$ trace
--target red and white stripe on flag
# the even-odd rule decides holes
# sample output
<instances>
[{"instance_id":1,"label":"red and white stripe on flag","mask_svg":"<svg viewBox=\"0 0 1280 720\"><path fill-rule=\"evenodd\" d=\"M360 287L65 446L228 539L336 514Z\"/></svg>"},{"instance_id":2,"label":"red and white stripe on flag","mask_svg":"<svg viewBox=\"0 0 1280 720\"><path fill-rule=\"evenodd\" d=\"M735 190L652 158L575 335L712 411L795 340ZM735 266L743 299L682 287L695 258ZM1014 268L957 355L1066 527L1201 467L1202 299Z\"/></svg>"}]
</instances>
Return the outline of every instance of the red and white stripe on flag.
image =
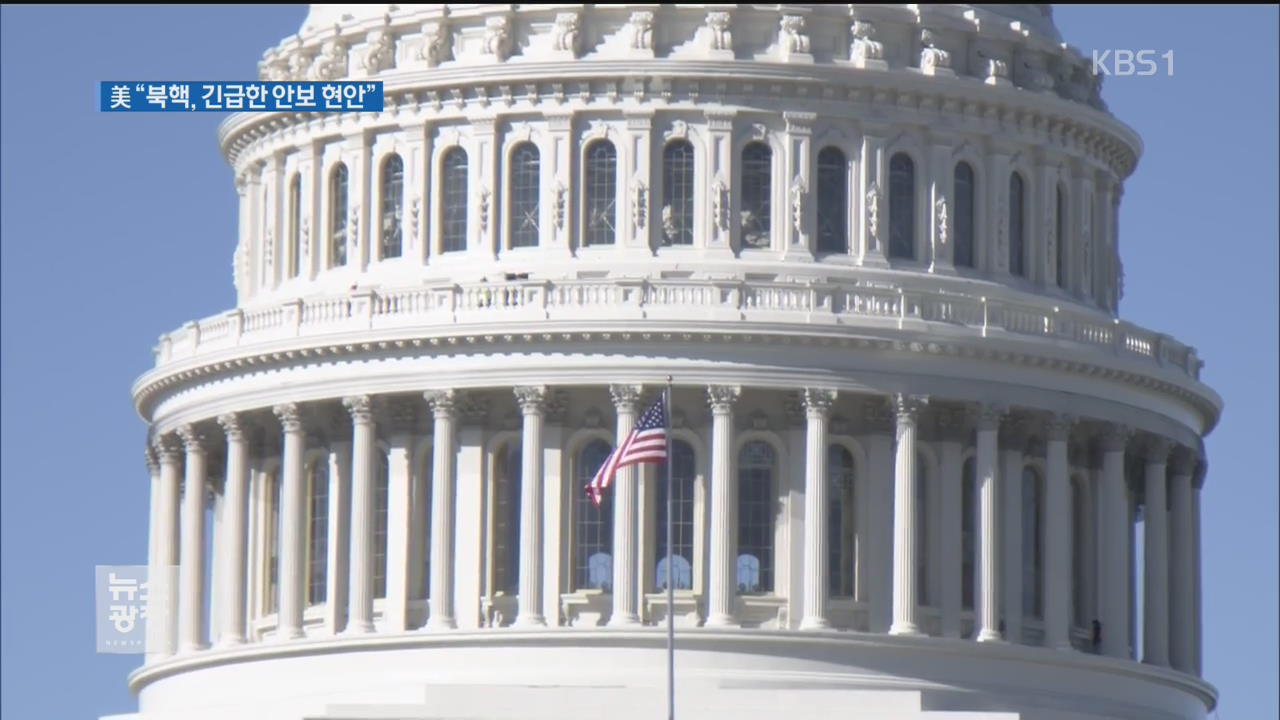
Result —
<instances>
[{"instance_id":1,"label":"red and white stripe on flag","mask_svg":"<svg viewBox=\"0 0 1280 720\"><path fill-rule=\"evenodd\" d=\"M635 464L663 462L666 458L667 434L664 398L660 398L641 415L634 429L626 436L621 444L611 452L586 488L594 504L599 507L604 492L611 484L614 476L619 469Z\"/></svg>"}]
</instances>

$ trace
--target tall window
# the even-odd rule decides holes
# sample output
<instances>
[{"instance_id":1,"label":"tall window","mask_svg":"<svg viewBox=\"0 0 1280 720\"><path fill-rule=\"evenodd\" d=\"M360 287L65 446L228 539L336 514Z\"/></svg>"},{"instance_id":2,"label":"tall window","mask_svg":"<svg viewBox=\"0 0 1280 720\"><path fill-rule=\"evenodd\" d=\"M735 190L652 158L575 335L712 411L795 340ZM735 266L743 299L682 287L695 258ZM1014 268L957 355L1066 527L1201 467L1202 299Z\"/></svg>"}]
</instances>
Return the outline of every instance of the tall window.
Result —
<instances>
[{"instance_id":1,"label":"tall window","mask_svg":"<svg viewBox=\"0 0 1280 720\"><path fill-rule=\"evenodd\" d=\"M584 241L587 245L614 244L616 237L617 195L617 156L613 144L605 140L591 142L586 151L585 186L585 218Z\"/></svg>"},{"instance_id":2,"label":"tall window","mask_svg":"<svg viewBox=\"0 0 1280 720\"><path fill-rule=\"evenodd\" d=\"M441 163L441 252L462 251L466 249L468 229L468 159L466 151L460 147L453 147L444 154Z\"/></svg>"},{"instance_id":3,"label":"tall window","mask_svg":"<svg viewBox=\"0 0 1280 720\"><path fill-rule=\"evenodd\" d=\"M1086 592L1087 558L1084 545L1088 530L1088 499L1085 480L1080 475L1072 478L1071 486L1072 492L1072 535L1070 543L1072 555L1072 612L1073 624L1078 627L1085 627L1089 625L1086 614Z\"/></svg>"},{"instance_id":4,"label":"tall window","mask_svg":"<svg viewBox=\"0 0 1280 720\"><path fill-rule=\"evenodd\" d=\"M827 147L820 151L817 160L817 251L821 253L848 253L847 231L848 171L845 155L837 147Z\"/></svg>"},{"instance_id":5,"label":"tall window","mask_svg":"<svg viewBox=\"0 0 1280 720\"><path fill-rule=\"evenodd\" d=\"M1025 276L1025 187L1023 179L1019 173L1015 172L1011 174L1010 183L1009 212L1009 270L1012 275Z\"/></svg>"},{"instance_id":6,"label":"tall window","mask_svg":"<svg viewBox=\"0 0 1280 720\"><path fill-rule=\"evenodd\" d=\"M1042 479L1034 469L1027 467L1023 471L1022 506L1022 562L1023 566L1022 583L1023 612L1025 616L1039 618L1043 616L1043 521L1044 508Z\"/></svg>"},{"instance_id":7,"label":"tall window","mask_svg":"<svg viewBox=\"0 0 1280 720\"><path fill-rule=\"evenodd\" d=\"M1067 284L1067 260L1068 256L1067 247L1065 205L1064 194L1061 187L1058 187L1056 193L1055 229L1056 247L1056 280L1058 287L1065 288Z\"/></svg>"},{"instance_id":8,"label":"tall window","mask_svg":"<svg viewBox=\"0 0 1280 720\"><path fill-rule=\"evenodd\" d=\"M299 174L295 173L290 183L289 196L290 230L290 246L287 260L289 277L296 277L300 274L302 242L301 233L302 206L301 187L301 179Z\"/></svg>"},{"instance_id":9,"label":"tall window","mask_svg":"<svg viewBox=\"0 0 1280 720\"><path fill-rule=\"evenodd\" d=\"M345 265L347 257L348 178L348 173L345 164L339 163L331 170L329 186L329 267L339 267Z\"/></svg>"},{"instance_id":10,"label":"tall window","mask_svg":"<svg viewBox=\"0 0 1280 720\"><path fill-rule=\"evenodd\" d=\"M677 139L670 142L663 149L663 205L661 218L664 245L691 245L693 241L694 213L694 150L692 144L686 140Z\"/></svg>"},{"instance_id":11,"label":"tall window","mask_svg":"<svg viewBox=\"0 0 1280 720\"><path fill-rule=\"evenodd\" d=\"M917 595L917 604L922 606L933 605L928 561L930 553L929 543L930 511L931 495L930 480L924 454L917 454L915 466L915 547Z\"/></svg>"},{"instance_id":12,"label":"tall window","mask_svg":"<svg viewBox=\"0 0 1280 720\"><path fill-rule=\"evenodd\" d=\"M971 457L964 462L962 473L961 524L962 558L962 602L964 610L972 610L976 607L975 556L977 550L976 541L976 529L978 525L977 511L979 504L977 495L976 466L974 458Z\"/></svg>"},{"instance_id":13,"label":"tall window","mask_svg":"<svg viewBox=\"0 0 1280 720\"><path fill-rule=\"evenodd\" d=\"M742 152L741 184L741 229L743 246L750 248L767 248L770 244L771 220L771 191L772 155L770 147L762 142L751 142L745 146Z\"/></svg>"},{"instance_id":14,"label":"tall window","mask_svg":"<svg viewBox=\"0 0 1280 720\"><path fill-rule=\"evenodd\" d=\"M975 178L973 169L967 162L961 162L956 167L954 173L953 249L954 255L954 266L974 268L975 188Z\"/></svg>"},{"instance_id":15,"label":"tall window","mask_svg":"<svg viewBox=\"0 0 1280 720\"><path fill-rule=\"evenodd\" d=\"M906 153L897 153L890 159L889 198L889 257L914 260L916 255L915 248L915 192L914 163Z\"/></svg>"},{"instance_id":16,"label":"tall window","mask_svg":"<svg viewBox=\"0 0 1280 720\"><path fill-rule=\"evenodd\" d=\"M574 585L576 589L595 589L610 590L612 583L613 514L613 493L604 493L598 508L586 492L575 492L574 525L573 541ZM598 439L587 444L578 454L576 488L583 488L588 484L609 455L612 449L609 443Z\"/></svg>"},{"instance_id":17,"label":"tall window","mask_svg":"<svg viewBox=\"0 0 1280 720\"><path fill-rule=\"evenodd\" d=\"M525 142L517 146L511 153L509 220L510 247L536 247L539 243L540 181L540 156L537 147L533 143Z\"/></svg>"},{"instance_id":18,"label":"tall window","mask_svg":"<svg viewBox=\"0 0 1280 720\"><path fill-rule=\"evenodd\" d=\"M389 496L389 462L385 452L379 450L376 454L375 493L374 556L374 598L385 598L387 593L387 567Z\"/></svg>"},{"instance_id":19,"label":"tall window","mask_svg":"<svg viewBox=\"0 0 1280 720\"><path fill-rule=\"evenodd\" d=\"M327 460L322 458L311 464L308 480L309 488L308 556L308 604L325 603L327 583L329 472Z\"/></svg>"},{"instance_id":20,"label":"tall window","mask_svg":"<svg viewBox=\"0 0 1280 720\"><path fill-rule=\"evenodd\" d=\"M280 515L281 483L277 474L263 475L266 486L266 526L268 553L265 606L265 613L275 613L279 608L279 567L281 520Z\"/></svg>"},{"instance_id":21,"label":"tall window","mask_svg":"<svg viewBox=\"0 0 1280 720\"><path fill-rule=\"evenodd\" d=\"M517 594L519 584L520 550L521 464L521 445L518 441L509 443L499 450L495 459L495 478L493 520L493 534L494 590L511 595Z\"/></svg>"},{"instance_id":22,"label":"tall window","mask_svg":"<svg viewBox=\"0 0 1280 720\"><path fill-rule=\"evenodd\" d=\"M671 444L671 480L674 487L672 532L673 538L673 561L672 572L674 588L684 590L693 588L692 562L694 555L694 491L696 479L695 455L691 445L681 440L672 439ZM655 499L657 512L655 531L656 548L654 557L658 558L655 574L656 587L664 591L667 586L667 548L666 543L667 483L660 480L656 485Z\"/></svg>"},{"instance_id":23,"label":"tall window","mask_svg":"<svg viewBox=\"0 0 1280 720\"><path fill-rule=\"evenodd\" d=\"M771 445L762 441L752 441L743 446L738 459L738 539L737 584L739 593L765 593L773 590L773 525L774 513L773 480L776 464L776 455Z\"/></svg>"},{"instance_id":24,"label":"tall window","mask_svg":"<svg viewBox=\"0 0 1280 720\"><path fill-rule=\"evenodd\" d=\"M383 259L399 257L402 251L403 187L403 162L398 154L391 154L383 163L380 186L381 202L380 257Z\"/></svg>"},{"instance_id":25,"label":"tall window","mask_svg":"<svg viewBox=\"0 0 1280 720\"><path fill-rule=\"evenodd\" d=\"M852 455L842 445L832 444L828 446L827 470L829 487L828 519L829 591L832 596L852 597L854 593L856 547L855 540L854 489L855 475Z\"/></svg>"}]
</instances>

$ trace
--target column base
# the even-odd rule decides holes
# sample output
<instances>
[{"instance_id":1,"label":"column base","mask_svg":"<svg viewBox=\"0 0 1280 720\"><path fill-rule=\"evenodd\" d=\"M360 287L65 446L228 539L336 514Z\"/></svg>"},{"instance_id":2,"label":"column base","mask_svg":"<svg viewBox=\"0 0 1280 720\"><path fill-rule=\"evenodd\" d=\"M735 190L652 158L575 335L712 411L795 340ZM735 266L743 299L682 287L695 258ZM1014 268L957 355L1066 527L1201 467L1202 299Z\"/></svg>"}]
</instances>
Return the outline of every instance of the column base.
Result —
<instances>
[{"instance_id":1,"label":"column base","mask_svg":"<svg viewBox=\"0 0 1280 720\"><path fill-rule=\"evenodd\" d=\"M221 648L228 648L241 646L246 644L244 637L228 636L220 638L216 643L216 647Z\"/></svg>"},{"instance_id":2,"label":"column base","mask_svg":"<svg viewBox=\"0 0 1280 720\"><path fill-rule=\"evenodd\" d=\"M457 627L455 619L451 616L436 616L434 615L429 617L424 629L431 631L438 631L453 630Z\"/></svg>"},{"instance_id":3,"label":"column base","mask_svg":"<svg viewBox=\"0 0 1280 720\"><path fill-rule=\"evenodd\" d=\"M707 628L737 628L741 627L740 622L735 619L732 615L724 614L716 614L708 617L703 626Z\"/></svg>"},{"instance_id":4,"label":"column base","mask_svg":"<svg viewBox=\"0 0 1280 720\"><path fill-rule=\"evenodd\" d=\"M817 616L812 616L803 618L798 628L803 631L807 631L826 630L832 628L831 623L825 617Z\"/></svg>"},{"instance_id":5,"label":"column base","mask_svg":"<svg viewBox=\"0 0 1280 720\"><path fill-rule=\"evenodd\" d=\"M619 613L615 611L606 625L608 627L636 628L641 626L638 614L634 613Z\"/></svg>"},{"instance_id":6,"label":"column base","mask_svg":"<svg viewBox=\"0 0 1280 720\"><path fill-rule=\"evenodd\" d=\"M920 636L925 635L916 624L912 622L899 621L892 624L889 630L889 635Z\"/></svg>"},{"instance_id":7,"label":"column base","mask_svg":"<svg viewBox=\"0 0 1280 720\"><path fill-rule=\"evenodd\" d=\"M339 634L339 637L365 635L375 633L375 625L371 622L357 622L353 621L348 623L347 627Z\"/></svg>"},{"instance_id":8,"label":"column base","mask_svg":"<svg viewBox=\"0 0 1280 720\"><path fill-rule=\"evenodd\" d=\"M527 614L519 614L511 626L519 628L534 627L546 627L545 616L538 614L527 613Z\"/></svg>"},{"instance_id":9,"label":"column base","mask_svg":"<svg viewBox=\"0 0 1280 720\"><path fill-rule=\"evenodd\" d=\"M976 642L999 643L1003 644L1007 642L998 631L984 628L977 634Z\"/></svg>"}]
</instances>

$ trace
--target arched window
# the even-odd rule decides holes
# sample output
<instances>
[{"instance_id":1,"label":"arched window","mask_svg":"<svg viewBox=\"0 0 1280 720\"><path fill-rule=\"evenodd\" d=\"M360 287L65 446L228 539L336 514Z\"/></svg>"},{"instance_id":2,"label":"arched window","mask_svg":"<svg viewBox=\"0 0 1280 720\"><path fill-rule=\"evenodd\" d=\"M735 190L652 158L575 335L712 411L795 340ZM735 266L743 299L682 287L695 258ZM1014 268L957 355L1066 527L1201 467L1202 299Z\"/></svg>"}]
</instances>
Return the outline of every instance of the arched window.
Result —
<instances>
[{"instance_id":1,"label":"arched window","mask_svg":"<svg viewBox=\"0 0 1280 720\"><path fill-rule=\"evenodd\" d=\"M738 535L737 584L739 593L764 593L773 591L774 498L773 481L776 465L776 455L771 445L763 441L752 441L745 444L740 452L738 460Z\"/></svg>"},{"instance_id":2,"label":"arched window","mask_svg":"<svg viewBox=\"0 0 1280 720\"><path fill-rule=\"evenodd\" d=\"M1012 275L1025 276L1025 187L1023 179L1019 173L1015 172L1010 176L1009 218L1009 271Z\"/></svg>"},{"instance_id":3,"label":"arched window","mask_svg":"<svg viewBox=\"0 0 1280 720\"><path fill-rule=\"evenodd\" d=\"M845 154L835 147L826 147L819 152L817 160L817 252L822 253L848 253L847 237L848 169Z\"/></svg>"},{"instance_id":4,"label":"arched window","mask_svg":"<svg viewBox=\"0 0 1280 720\"><path fill-rule=\"evenodd\" d=\"M771 223L772 163L772 151L764 142L750 142L742 150L741 184L741 229L743 246L749 248L768 248L770 244Z\"/></svg>"},{"instance_id":5,"label":"arched window","mask_svg":"<svg viewBox=\"0 0 1280 720\"><path fill-rule=\"evenodd\" d=\"M932 605L932 589L929 570L930 504L932 500L929 475L925 456L918 452L915 465L915 545L917 597L917 604L921 606Z\"/></svg>"},{"instance_id":6,"label":"arched window","mask_svg":"<svg viewBox=\"0 0 1280 720\"><path fill-rule=\"evenodd\" d=\"M856 552L856 530L854 508L854 489L855 477L853 459L849 451L841 445L831 443L828 447L827 471L829 487L828 512L829 591L832 596L850 597L854 596L854 576Z\"/></svg>"},{"instance_id":7,"label":"arched window","mask_svg":"<svg viewBox=\"0 0 1280 720\"><path fill-rule=\"evenodd\" d=\"M392 154L384 160L381 173L380 192L381 203L380 254L381 259L400 257L402 250L403 186L403 162L398 154Z\"/></svg>"},{"instance_id":8,"label":"arched window","mask_svg":"<svg viewBox=\"0 0 1280 720\"><path fill-rule=\"evenodd\" d=\"M374 598L385 598L387 593L388 519L389 513L389 464L387 454L380 450L376 454L375 491L374 561Z\"/></svg>"},{"instance_id":9,"label":"arched window","mask_svg":"<svg viewBox=\"0 0 1280 720\"><path fill-rule=\"evenodd\" d=\"M1044 568L1043 543L1044 491L1042 479L1037 471L1030 467L1025 467L1022 476L1023 485L1022 492L1022 599L1024 616L1038 618L1043 617L1043 574Z\"/></svg>"},{"instance_id":10,"label":"arched window","mask_svg":"<svg viewBox=\"0 0 1280 720\"><path fill-rule=\"evenodd\" d=\"M678 139L668 143L663 149L663 192L662 223L663 243L667 245L691 245L693 241L694 213L694 148L688 140Z\"/></svg>"},{"instance_id":11,"label":"arched window","mask_svg":"<svg viewBox=\"0 0 1280 720\"><path fill-rule=\"evenodd\" d=\"M322 458L317 460L310 466L308 476L309 496L308 539L308 604L317 604L326 602L327 577L329 474L328 461Z\"/></svg>"},{"instance_id":12,"label":"arched window","mask_svg":"<svg viewBox=\"0 0 1280 720\"><path fill-rule=\"evenodd\" d=\"M446 152L441 161L441 252L451 252L462 251L466 249L468 231L468 156L463 148L455 146Z\"/></svg>"},{"instance_id":13,"label":"arched window","mask_svg":"<svg viewBox=\"0 0 1280 720\"><path fill-rule=\"evenodd\" d=\"M1086 595L1087 589L1087 557L1084 545L1088 530L1088 499L1086 482L1082 476L1074 476L1071 483L1072 497L1072 513L1071 518L1072 536L1070 542L1072 557L1072 612L1073 624L1078 627L1087 627L1089 623L1086 616L1087 606Z\"/></svg>"},{"instance_id":14,"label":"arched window","mask_svg":"<svg viewBox=\"0 0 1280 720\"><path fill-rule=\"evenodd\" d=\"M696 478L695 454L692 447L683 440L671 439L671 480L674 487L672 532L673 538L673 561L672 572L674 589L691 590L693 586L692 562L694 557L694 493ZM665 479L660 479L656 484L655 500L656 512L654 557L658 559L655 571L655 584L657 589L665 590L667 586L667 550L666 546L667 486Z\"/></svg>"},{"instance_id":15,"label":"arched window","mask_svg":"<svg viewBox=\"0 0 1280 720\"><path fill-rule=\"evenodd\" d=\"M518 145L511 153L509 219L510 246L514 248L523 247L534 247L539 244L540 184L540 156L537 147L528 141Z\"/></svg>"},{"instance_id":16,"label":"arched window","mask_svg":"<svg viewBox=\"0 0 1280 720\"><path fill-rule=\"evenodd\" d=\"M287 265L289 277L296 277L300 274L302 246L301 228L302 212L301 179L299 174L295 173L292 178L289 191L290 239Z\"/></svg>"},{"instance_id":17,"label":"arched window","mask_svg":"<svg viewBox=\"0 0 1280 720\"><path fill-rule=\"evenodd\" d=\"M1067 262L1068 256L1067 250L1068 246L1068 240L1066 233L1065 199L1062 188L1058 187L1056 193L1055 223L1056 255L1056 281L1059 288L1066 288L1068 272Z\"/></svg>"},{"instance_id":18,"label":"arched window","mask_svg":"<svg viewBox=\"0 0 1280 720\"><path fill-rule=\"evenodd\" d=\"M974 259L974 237L976 200L975 191L975 178L973 168L966 162L961 162L955 167L954 176L953 249L955 266L973 268L975 264Z\"/></svg>"},{"instance_id":19,"label":"arched window","mask_svg":"<svg viewBox=\"0 0 1280 720\"><path fill-rule=\"evenodd\" d=\"M915 184L913 160L906 153L897 153L890 159L889 198L889 257L914 260L916 255L915 248Z\"/></svg>"},{"instance_id":20,"label":"arched window","mask_svg":"<svg viewBox=\"0 0 1280 720\"><path fill-rule=\"evenodd\" d=\"M976 589L975 574L977 545L976 545L978 521L977 515L979 504L976 476L976 464L974 458L970 457L964 463L962 473L961 523L962 543L962 605L965 610L973 610L976 606Z\"/></svg>"},{"instance_id":21,"label":"arched window","mask_svg":"<svg viewBox=\"0 0 1280 720\"><path fill-rule=\"evenodd\" d=\"M495 459L495 482L492 513L493 531L492 535L494 571L493 576L493 591L513 595L518 593L520 561L520 518L521 510L522 458L520 441L513 441L498 450Z\"/></svg>"},{"instance_id":22,"label":"arched window","mask_svg":"<svg viewBox=\"0 0 1280 720\"><path fill-rule=\"evenodd\" d=\"M339 267L345 265L347 258L348 179L348 173L345 164L339 163L331 170L329 184L329 267Z\"/></svg>"},{"instance_id":23,"label":"arched window","mask_svg":"<svg viewBox=\"0 0 1280 720\"><path fill-rule=\"evenodd\" d=\"M600 506L596 507L589 494L580 490L587 486L609 455L612 449L610 444L601 440L594 440L581 449L577 459L577 482L575 488L573 539L574 585L575 589L599 589L610 591L612 584L613 511L613 492L603 493Z\"/></svg>"},{"instance_id":24,"label":"arched window","mask_svg":"<svg viewBox=\"0 0 1280 720\"><path fill-rule=\"evenodd\" d=\"M588 145L585 156L586 164L585 170L584 205L585 214L584 243L588 245L601 245L612 244L616 241L617 191L617 155L613 144L606 140L598 140Z\"/></svg>"}]
</instances>

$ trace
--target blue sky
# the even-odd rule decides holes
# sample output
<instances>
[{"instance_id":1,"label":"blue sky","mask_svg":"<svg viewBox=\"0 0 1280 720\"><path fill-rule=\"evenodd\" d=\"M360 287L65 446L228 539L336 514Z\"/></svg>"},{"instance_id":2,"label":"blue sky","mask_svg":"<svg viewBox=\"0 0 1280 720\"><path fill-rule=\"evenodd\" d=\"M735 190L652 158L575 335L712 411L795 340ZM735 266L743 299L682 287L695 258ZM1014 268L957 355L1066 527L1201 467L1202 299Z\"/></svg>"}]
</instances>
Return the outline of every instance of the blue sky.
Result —
<instances>
[{"instance_id":1,"label":"blue sky","mask_svg":"<svg viewBox=\"0 0 1280 720\"><path fill-rule=\"evenodd\" d=\"M0 8L2 107L0 111L0 248L2 252L2 363L0 483L2 560L0 716L85 718L134 709L124 679L140 657L94 654L93 565L145 563L148 482L142 455L145 429L130 405L129 386L152 362L150 350L159 334L233 305L231 260L237 227L233 179L215 144L216 114L101 114L96 111L97 81L116 79L229 79L254 77L260 52L300 26L304 7L6 7ZM1142 134L1147 150L1124 193L1120 240L1127 274L1121 316L1197 346L1207 363L1204 377L1227 401L1223 421L1207 440L1210 469L1203 500L1205 673L1222 693L1221 720L1277 717L1277 252L1278 16L1277 7L1188 6L1059 6L1055 17L1064 37L1081 49L1174 50L1174 76L1109 78L1103 91L1112 111Z\"/></svg>"}]
</instances>

